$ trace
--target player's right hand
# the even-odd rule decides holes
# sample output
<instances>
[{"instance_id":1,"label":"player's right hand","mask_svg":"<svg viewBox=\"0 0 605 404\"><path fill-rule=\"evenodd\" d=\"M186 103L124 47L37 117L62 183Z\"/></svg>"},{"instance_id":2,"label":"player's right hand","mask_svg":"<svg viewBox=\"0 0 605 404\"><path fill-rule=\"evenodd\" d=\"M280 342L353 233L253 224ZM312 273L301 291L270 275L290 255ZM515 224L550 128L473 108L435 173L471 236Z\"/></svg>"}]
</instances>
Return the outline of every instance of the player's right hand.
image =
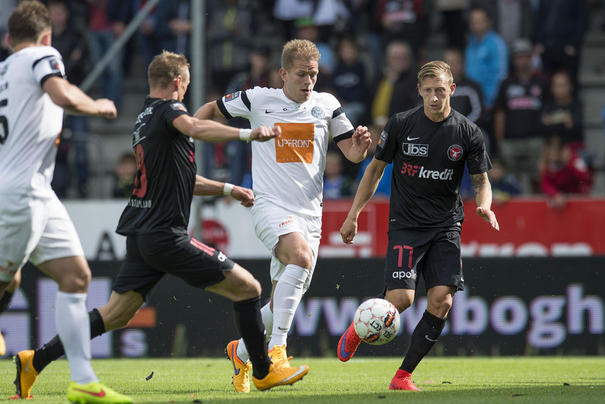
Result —
<instances>
[{"instance_id":1,"label":"player's right hand","mask_svg":"<svg viewBox=\"0 0 605 404\"><path fill-rule=\"evenodd\" d=\"M277 126L272 127L262 126L252 130L250 140L264 142L273 138L278 137L281 133L281 127Z\"/></svg>"},{"instance_id":2,"label":"player's right hand","mask_svg":"<svg viewBox=\"0 0 605 404\"><path fill-rule=\"evenodd\" d=\"M357 221L348 217L347 218L341 227L340 232L343 242L347 244L352 244L355 237L357 233Z\"/></svg>"},{"instance_id":3,"label":"player's right hand","mask_svg":"<svg viewBox=\"0 0 605 404\"><path fill-rule=\"evenodd\" d=\"M117 119L117 110L115 105L113 101L109 99L103 98L95 100L96 105L99 110L97 115L108 119Z\"/></svg>"},{"instance_id":4,"label":"player's right hand","mask_svg":"<svg viewBox=\"0 0 605 404\"><path fill-rule=\"evenodd\" d=\"M246 207L252 207L254 203L254 194L251 189L238 186L234 186L231 192L231 196L242 203L240 204Z\"/></svg>"}]
</instances>

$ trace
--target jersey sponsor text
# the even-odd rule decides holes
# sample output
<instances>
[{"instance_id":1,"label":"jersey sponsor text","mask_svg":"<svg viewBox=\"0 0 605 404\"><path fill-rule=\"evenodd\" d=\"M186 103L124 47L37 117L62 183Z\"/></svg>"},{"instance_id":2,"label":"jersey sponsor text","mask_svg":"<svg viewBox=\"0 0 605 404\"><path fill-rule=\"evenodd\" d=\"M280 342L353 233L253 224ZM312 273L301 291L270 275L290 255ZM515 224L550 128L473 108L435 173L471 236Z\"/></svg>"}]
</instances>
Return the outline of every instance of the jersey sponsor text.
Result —
<instances>
[{"instance_id":1,"label":"jersey sponsor text","mask_svg":"<svg viewBox=\"0 0 605 404\"><path fill-rule=\"evenodd\" d=\"M434 170L427 169L423 166L415 165L404 162L402 168L401 173L409 176L421 178L426 179L431 179L438 180L449 181L453 180L454 169Z\"/></svg>"}]
</instances>

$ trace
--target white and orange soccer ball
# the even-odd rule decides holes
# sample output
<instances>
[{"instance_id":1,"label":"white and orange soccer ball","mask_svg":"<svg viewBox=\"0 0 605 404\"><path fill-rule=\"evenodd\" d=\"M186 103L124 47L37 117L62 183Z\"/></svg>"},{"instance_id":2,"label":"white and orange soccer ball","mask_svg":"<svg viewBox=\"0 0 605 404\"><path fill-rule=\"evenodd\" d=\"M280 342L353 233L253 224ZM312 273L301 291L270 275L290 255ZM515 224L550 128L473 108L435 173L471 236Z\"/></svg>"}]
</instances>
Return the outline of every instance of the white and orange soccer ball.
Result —
<instances>
[{"instance_id":1,"label":"white and orange soccer ball","mask_svg":"<svg viewBox=\"0 0 605 404\"><path fill-rule=\"evenodd\" d=\"M373 345L382 345L391 341L397 334L400 324L400 316L395 306L386 300L377 298L373 298L365 301L357 308L354 318L354 327L357 334L364 342Z\"/></svg>"}]
</instances>

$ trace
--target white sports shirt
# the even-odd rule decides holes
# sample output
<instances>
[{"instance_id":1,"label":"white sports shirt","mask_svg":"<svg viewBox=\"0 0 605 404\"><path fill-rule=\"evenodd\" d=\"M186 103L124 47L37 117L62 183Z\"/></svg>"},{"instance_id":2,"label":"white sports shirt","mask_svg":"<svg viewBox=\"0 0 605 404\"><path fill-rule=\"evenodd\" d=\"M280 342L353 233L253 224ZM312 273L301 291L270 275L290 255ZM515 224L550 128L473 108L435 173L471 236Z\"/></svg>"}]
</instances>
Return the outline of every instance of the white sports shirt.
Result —
<instances>
[{"instance_id":1,"label":"white sports shirt","mask_svg":"<svg viewBox=\"0 0 605 404\"><path fill-rule=\"evenodd\" d=\"M280 126L282 130L281 137L265 142L252 142L252 168L253 188L257 198L264 198L281 207L298 213L317 217L321 215L323 188L323 177L328 143L331 135L336 142L351 137L354 130L352 125L345 115L338 100L332 94L312 92L310 99L301 104L287 98L282 89L256 87L249 90L228 94L217 101L218 107L226 118L238 116L249 120L252 128L263 126Z\"/></svg>"},{"instance_id":2,"label":"white sports shirt","mask_svg":"<svg viewBox=\"0 0 605 404\"><path fill-rule=\"evenodd\" d=\"M53 76L65 77L65 71L61 56L57 50L51 47L42 46L25 48L13 54L0 64L0 194L20 194L43 198L54 195L50 185L55 165L55 159L62 125L63 109L52 102L51 98L43 91L42 86L45 80Z\"/></svg>"}]
</instances>

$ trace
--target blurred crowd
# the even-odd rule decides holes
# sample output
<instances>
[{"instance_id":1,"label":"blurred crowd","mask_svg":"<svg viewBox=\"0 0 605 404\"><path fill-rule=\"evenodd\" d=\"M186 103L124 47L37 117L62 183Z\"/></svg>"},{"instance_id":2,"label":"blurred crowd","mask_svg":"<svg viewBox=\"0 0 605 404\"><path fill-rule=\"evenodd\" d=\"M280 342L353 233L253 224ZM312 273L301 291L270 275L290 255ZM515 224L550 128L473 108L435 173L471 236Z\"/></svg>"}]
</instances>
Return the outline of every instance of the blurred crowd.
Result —
<instances>
[{"instance_id":1,"label":"blurred crowd","mask_svg":"<svg viewBox=\"0 0 605 404\"><path fill-rule=\"evenodd\" d=\"M282 44L293 37L315 41L321 53L319 78L315 90L332 92L340 101L351 123L367 125L376 139L390 115L421 104L416 88L417 68L430 59L440 58L450 64L457 87L451 105L483 129L494 167L490 173L496 201L505 201L518 195L544 193L558 206L563 206L567 194L589 194L592 188L594 155L585 146L578 78L582 44L589 22L591 8L603 7L602 0L206 0L206 98L214 99L231 92L259 86L280 87L279 60ZM53 45L62 53L70 81L79 84L94 65L124 31L127 24L145 4L146 0L48 0L53 27ZM120 105L124 78L130 74L133 53L141 53L145 66L162 48L190 56L189 37L192 30L190 0L161 0L125 47L112 60L99 82L100 92ZM217 179L251 187L249 144L242 142L204 146L202 174ZM352 196L371 156L360 165L348 164L336 147L328 153L325 175L325 199ZM73 153L75 179L79 197L87 197L88 167L86 140L89 130L86 118L69 116L64 124L70 139L60 151L58 161ZM116 167L114 197L128 196L135 165L126 153ZM4 37L7 16L18 0L2 0L10 6L0 10L0 34ZM446 39L438 50L427 48L427 39L433 34ZM390 166L376 194L389 196ZM54 184L59 194L68 184L61 184L60 172ZM473 197L469 179L462 196ZM9 54L4 39L0 58ZM231 124L244 127L248 121L234 120ZM57 170L71 168L57 164Z\"/></svg>"}]
</instances>

